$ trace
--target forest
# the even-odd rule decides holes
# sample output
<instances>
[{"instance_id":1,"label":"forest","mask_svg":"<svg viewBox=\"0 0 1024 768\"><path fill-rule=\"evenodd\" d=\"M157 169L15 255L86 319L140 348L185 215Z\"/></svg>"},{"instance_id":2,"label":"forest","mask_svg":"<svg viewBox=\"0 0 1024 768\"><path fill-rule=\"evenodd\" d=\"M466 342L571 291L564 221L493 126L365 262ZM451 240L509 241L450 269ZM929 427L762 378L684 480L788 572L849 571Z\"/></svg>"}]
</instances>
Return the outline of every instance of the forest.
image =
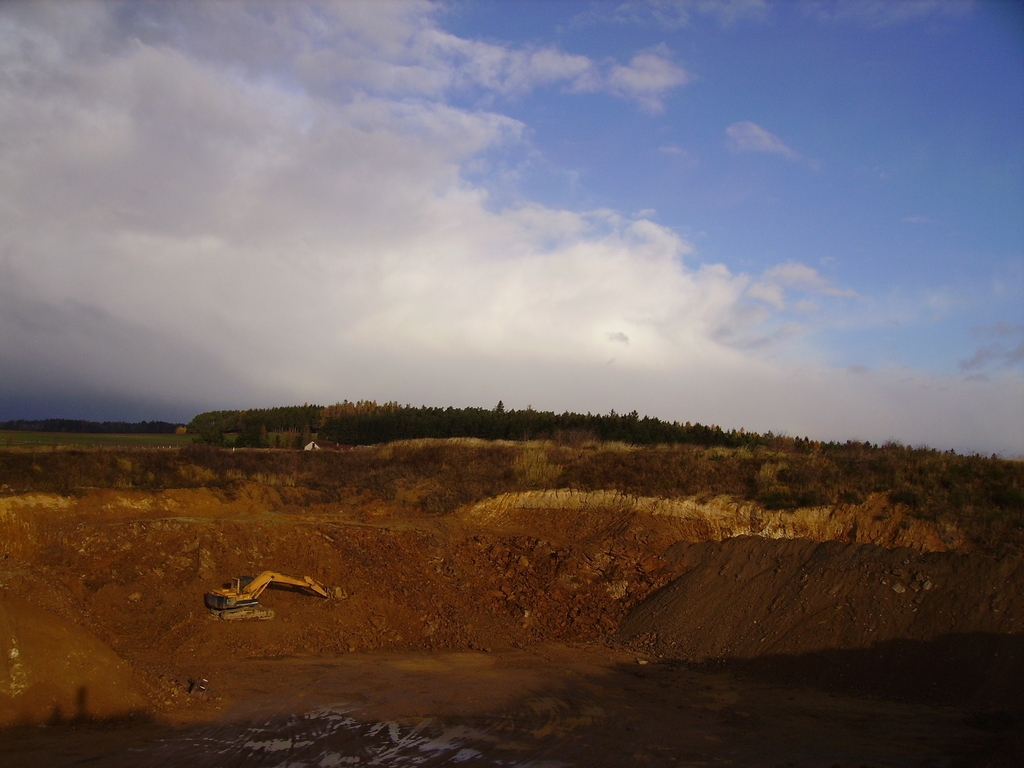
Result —
<instances>
[{"instance_id":1,"label":"forest","mask_svg":"<svg viewBox=\"0 0 1024 768\"><path fill-rule=\"evenodd\" d=\"M351 446L370 445L408 439L469 437L490 440L511 440L552 439L560 442L615 441L638 445L669 445L684 444L711 447L751 447L767 444L776 437L737 430L726 431L718 426L664 421L637 413L619 414L613 411L606 415L550 412L531 409L506 409L501 401L493 408L415 407L392 402L378 405L375 401L344 402L329 406L308 405L262 409L208 412L197 415L187 427L203 443L214 445L232 444L237 447L302 447L313 437Z\"/></svg>"},{"instance_id":2,"label":"forest","mask_svg":"<svg viewBox=\"0 0 1024 768\"><path fill-rule=\"evenodd\" d=\"M143 421L137 422L109 421L99 422L75 419L48 418L35 420L21 419L0 422L0 431L14 431L45 432L79 434L174 434L183 424L160 421Z\"/></svg>"}]
</instances>

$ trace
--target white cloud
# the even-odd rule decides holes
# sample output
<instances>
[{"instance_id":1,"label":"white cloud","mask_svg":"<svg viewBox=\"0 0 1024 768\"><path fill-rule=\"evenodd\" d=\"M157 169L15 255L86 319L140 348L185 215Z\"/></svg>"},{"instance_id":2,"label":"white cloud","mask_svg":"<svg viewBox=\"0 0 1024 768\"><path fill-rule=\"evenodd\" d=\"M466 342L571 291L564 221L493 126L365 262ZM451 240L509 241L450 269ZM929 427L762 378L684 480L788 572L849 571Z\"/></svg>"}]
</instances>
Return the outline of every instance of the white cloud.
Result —
<instances>
[{"instance_id":1,"label":"white cloud","mask_svg":"<svg viewBox=\"0 0 1024 768\"><path fill-rule=\"evenodd\" d=\"M960 366L962 371L979 370L994 368L1010 368L1016 366L1024 366L1024 325L1013 325L1003 322L990 327L976 328L972 334L977 338L987 338L993 340L978 348L970 358L961 361Z\"/></svg>"},{"instance_id":2,"label":"white cloud","mask_svg":"<svg viewBox=\"0 0 1024 768\"><path fill-rule=\"evenodd\" d=\"M726 133L729 138L729 148L737 152L757 152L779 154L791 160L799 160L801 156L790 148L776 136L753 122L745 121L732 124L726 128Z\"/></svg>"},{"instance_id":3,"label":"white cloud","mask_svg":"<svg viewBox=\"0 0 1024 768\"><path fill-rule=\"evenodd\" d=\"M695 16L713 17L724 28L743 20L761 21L771 12L767 0L647 0L643 2L625 2L616 4L610 12L601 9L591 10L577 18L577 23L601 21L609 18L620 23L643 24L652 24L672 30L690 26Z\"/></svg>"},{"instance_id":4,"label":"white cloud","mask_svg":"<svg viewBox=\"0 0 1024 768\"><path fill-rule=\"evenodd\" d=\"M691 75L673 63L664 48L660 48L638 54L633 58L628 66L614 65L608 75L608 84L610 92L616 95L634 99L648 112L657 113L663 110L662 97L668 91L691 81Z\"/></svg>"},{"instance_id":5,"label":"white cloud","mask_svg":"<svg viewBox=\"0 0 1024 768\"><path fill-rule=\"evenodd\" d=\"M889 0L828 0L824 2L813 2L805 4L805 10L825 22L854 22L873 27L893 27L915 22L947 18L956 19L972 12L975 4L974 0L900 0L896 2Z\"/></svg>"},{"instance_id":6,"label":"white cloud","mask_svg":"<svg viewBox=\"0 0 1024 768\"><path fill-rule=\"evenodd\" d=\"M747 291L748 295L771 305L778 309L782 309L786 306L785 293L787 289L795 289L806 293L834 297L854 298L858 295L855 291L839 288L813 268L802 264L790 262L771 268L765 272L757 282L753 283Z\"/></svg>"},{"instance_id":7,"label":"white cloud","mask_svg":"<svg viewBox=\"0 0 1024 768\"><path fill-rule=\"evenodd\" d=\"M678 76L682 70L657 53L642 54L629 65L598 61L549 46L514 46L462 38L442 30L437 21L440 4L413 0L405 2L127 4L110 13L97 3L47 3L45 8L18 8L7 12L6 21L19 39L37 37L51 48L80 55L122 49L134 40L155 48L184 51L204 61L231 69L246 79L271 81L286 88L296 86L321 98L349 98L360 92L387 97L416 96L439 98L449 93L478 89L490 95L516 96L542 86L559 85L569 92L608 92L645 103L688 81Z\"/></svg>"},{"instance_id":8,"label":"white cloud","mask_svg":"<svg viewBox=\"0 0 1024 768\"><path fill-rule=\"evenodd\" d=\"M55 53L34 63L31 77L0 85L5 134L0 212L11 225L0 235L19 302L34 316L61 315L67 305L96 308L107 326L133 329L122 348L168 338L193 350L192 359L218 358L225 369L275 392L302 388L300 381L337 375L333 361L381 350L400 356L408 349L485 357L582 361L603 357L608 333L628 334L631 365L663 366L692 350L723 354L705 338L712 328L729 322L745 279L718 269L686 270L680 260L693 249L668 229L608 212L573 213L529 205L497 213L487 210L485 190L464 182L460 166L485 151L521 141L522 125L497 113L456 109L439 100L407 100L363 92L339 99L263 76L251 77L171 45L128 41L91 60L75 60L66 44L27 24ZM37 348L40 360L68 361L67 376L115 389L123 379L96 334L94 354L86 337L34 333L30 322L18 334L23 349ZM615 88L647 101L680 77L659 54L641 54ZM530 68L558 75L564 59L541 56ZM288 48L308 52L311 44L290 26ZM162 392L160 365L136 374ZM493 87L507 89L510 77L498 74ZM7 61L25 63L19 51L7 51ZM196 374L194 397L208 385ZM271 6L271 14L290 12L291 6Z\"/></svg>"},{"instance_id":9,"label":"white cloud","mask_svg":"<svg viewBox=\"0 0 1024 768\"><path fill-rule=\"evenodd\" d=\"M715 17L723 27L727 27L745 19L759 21L764 19L770 11L769 3L765 0L697 0L693 4L694 10L698 13Z\"/></svg>"}]
</instances>

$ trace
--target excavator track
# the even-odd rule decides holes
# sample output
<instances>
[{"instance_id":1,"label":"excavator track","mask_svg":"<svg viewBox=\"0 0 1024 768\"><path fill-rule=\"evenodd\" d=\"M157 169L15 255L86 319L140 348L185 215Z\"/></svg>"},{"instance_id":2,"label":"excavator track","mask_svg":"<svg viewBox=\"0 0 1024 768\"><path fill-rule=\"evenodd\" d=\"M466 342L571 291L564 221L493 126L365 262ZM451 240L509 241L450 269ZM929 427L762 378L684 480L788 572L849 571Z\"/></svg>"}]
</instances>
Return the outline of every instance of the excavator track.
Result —
<instances>
[{"instance_id":1,"label":"excavator track","mask_svg":"<svg viewBox=\"0 0 1024 768\"><path fill-rule=\"evenodd\" d=\"M274 610L260 606L245 606L231 609L223 610L208 609L211 617L227 621L252 620L271 620L274 616Z\"/></svg>"}]
</instances>

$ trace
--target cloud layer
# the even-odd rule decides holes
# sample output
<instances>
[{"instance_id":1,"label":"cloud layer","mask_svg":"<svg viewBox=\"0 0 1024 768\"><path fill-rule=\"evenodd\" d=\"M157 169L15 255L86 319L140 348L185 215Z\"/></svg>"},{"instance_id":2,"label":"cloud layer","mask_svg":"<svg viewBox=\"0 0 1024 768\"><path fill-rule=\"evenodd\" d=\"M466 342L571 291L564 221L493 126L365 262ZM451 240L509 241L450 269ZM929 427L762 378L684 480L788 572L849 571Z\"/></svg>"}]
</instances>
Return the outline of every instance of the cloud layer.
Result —
<instances>
[{"instance_id":1,"label":"cloud layer","mask_svg":"<svg viewBox=\"0 0 1024 768\"><path fill-rule=\"evenodd\" d=\"M625 99L621 108L658 113L667 95L691 79L664 48L639 51L627 62L599 62L550 47L520 48L457 38L439 27L432 4L103 5L8 4L0 12L0 221L0 406L22 409L2 416L56 415L61 403L151 403L180 418L190 409L365 398L459 405L488 404L602 411L613 408L746 428L783 430L825 437L957 441L961 424L985 419L983 409L963 409L967 384L897 371L856 375L823 367L804 341L831 308L861 299L804 264L785 262L757 276L700 261L693 244L649 219L606 210L568 211L527 203L496 211L484 183L470 183L467 168L486 167L492 154L528 146L528 127L502 114L496 103L541 88L560 88L568 99L597 94ZM799 157L776 137L751 122L727 129L735 148ZM1021 393L1018 377L988 383L991 397L1010 402ZM1017 451L1013 431L994 423L987 445ZM918 412L931 408L956 411L939 419Z\"/></svg>"},{"instance_id":2,"label":"cloud layer","mask_svg":"<svg viewBox=\"0 0 1024 768\"><path fill-rule=\"evenodd\" d=\"M791 160L800 160L800 155L787 146L781 139L753 122L745 121L735 123L727 127L725 132L729 140L729 148L737 152L756 152L774 154L778 154Z\"/></svg>"}]
</instances>

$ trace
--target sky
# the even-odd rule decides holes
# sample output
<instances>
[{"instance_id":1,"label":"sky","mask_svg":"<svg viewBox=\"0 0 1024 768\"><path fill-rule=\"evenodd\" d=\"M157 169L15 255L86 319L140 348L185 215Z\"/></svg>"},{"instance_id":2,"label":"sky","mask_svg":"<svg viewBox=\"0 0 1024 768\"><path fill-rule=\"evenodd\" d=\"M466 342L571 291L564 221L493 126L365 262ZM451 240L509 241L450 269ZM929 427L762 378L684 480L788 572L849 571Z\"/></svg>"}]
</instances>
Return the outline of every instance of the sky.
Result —
<instances>
[{"instance_id":1,"label":"sky","mask_svg":"<svg viewBox=\"0 0 1024 768\"><path fill-rule=\"evenodd\" d=\"M1024 10L1013 2L690 0L651 2L76 2L0 3L0 419L188 420L199 411L363 399L415 405L621 412L826 440L867 440L1024 457Z\"/></svg>"}]
</instances>

